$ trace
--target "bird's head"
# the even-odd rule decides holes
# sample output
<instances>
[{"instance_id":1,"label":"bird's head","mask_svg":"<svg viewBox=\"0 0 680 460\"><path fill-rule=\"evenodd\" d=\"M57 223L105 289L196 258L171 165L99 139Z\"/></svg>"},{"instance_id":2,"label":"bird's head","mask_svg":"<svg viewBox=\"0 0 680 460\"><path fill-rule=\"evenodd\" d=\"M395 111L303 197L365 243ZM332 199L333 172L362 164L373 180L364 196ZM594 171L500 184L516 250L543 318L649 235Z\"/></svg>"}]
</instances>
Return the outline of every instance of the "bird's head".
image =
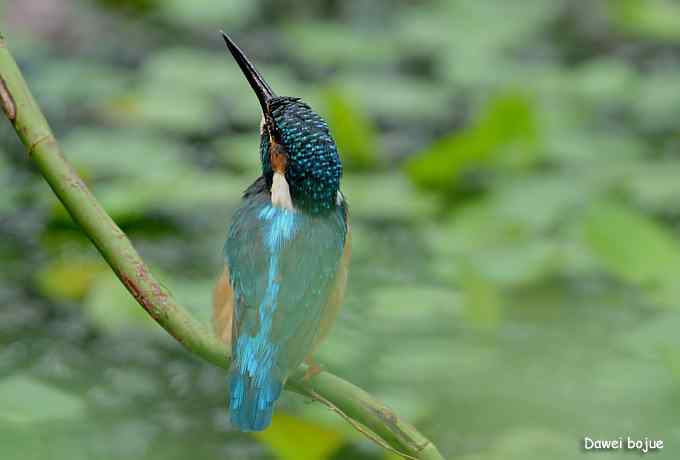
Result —
<instances>
[{"instance_id":1,"label":"bird's head","mask_svg":"<svg viewBox=\"0 0 680 460\"><path fill-rule=\"evenodd\" d=\"M334 209L337 204L342 168L336 145L325 120L300 99L295 97L277 96L268 84L241 50L226 34L222 33L228 48L256 94L262 108L261 137L260 151L263 175L271 189L272 203L280 207L297 208L316 214L323 213Z\"/></svg>"}]
</instances>

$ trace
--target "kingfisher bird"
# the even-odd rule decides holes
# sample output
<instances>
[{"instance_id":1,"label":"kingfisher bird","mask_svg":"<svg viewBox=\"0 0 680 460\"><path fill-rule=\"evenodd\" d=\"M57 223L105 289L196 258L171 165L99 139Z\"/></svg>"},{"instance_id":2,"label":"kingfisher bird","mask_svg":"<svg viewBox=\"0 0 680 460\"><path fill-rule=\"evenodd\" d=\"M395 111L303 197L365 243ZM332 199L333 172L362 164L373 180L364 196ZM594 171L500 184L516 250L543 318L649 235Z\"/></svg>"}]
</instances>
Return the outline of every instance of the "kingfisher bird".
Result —
<instances>
[{"instance_id":1,"label":"kingfisher bird","mask_svg":"<svg viewBox=\"0 0 680 460\"><path fill-rule=\"evenodd\" d=\"M290 373L306 360L311 366L307 378L320 370L311 357L322 339L327 335L341 305L347 280L351 235L347 202L340 190L342 166L337 147L325 120L298 97L277 96L244 53L229 36L222 32L226 45L258 98L262 111L259 147L262 173L244 193L241 205L234 213L224 248L225 268L214 289L213 318L216 333L224 341L231 344L232 360L228 378L229 410L232 425L243 431L262 431L270 425L275 404Z\"/></svg>"}]
</instances>

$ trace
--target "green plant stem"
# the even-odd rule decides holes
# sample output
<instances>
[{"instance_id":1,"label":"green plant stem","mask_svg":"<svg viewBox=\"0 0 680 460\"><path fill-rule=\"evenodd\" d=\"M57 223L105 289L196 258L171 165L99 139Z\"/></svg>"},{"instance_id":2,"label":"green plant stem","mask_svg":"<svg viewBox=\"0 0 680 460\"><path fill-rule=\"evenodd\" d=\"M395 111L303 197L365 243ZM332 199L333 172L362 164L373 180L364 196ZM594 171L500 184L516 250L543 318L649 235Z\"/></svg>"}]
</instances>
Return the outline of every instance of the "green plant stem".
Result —
<instances>
[{"instance_id":1,"label":"green plant stem","mask_svg":"<svg viewBox=\"0 0 680 460\"><path fill-rule=\"evenodd\" d=\"M82 180L65 159L49 126L0 34L0 104L27 150L28 154L71 216L92 242L128 290L152 318L187 349L217 366L229 368L230 352L208 328L191 316L187 310L176 302L172 294L156 280L127 237L100 205ZM302 366L287 380L288 389L320 402L342 416L361 432L388 449L409 457L427 460L439 460L443 458L432 443L419 433L413 426L402 420L390 409L356 386L328 372L323 371L305 380L306 366Z\"/></svg>"}]
</instances>

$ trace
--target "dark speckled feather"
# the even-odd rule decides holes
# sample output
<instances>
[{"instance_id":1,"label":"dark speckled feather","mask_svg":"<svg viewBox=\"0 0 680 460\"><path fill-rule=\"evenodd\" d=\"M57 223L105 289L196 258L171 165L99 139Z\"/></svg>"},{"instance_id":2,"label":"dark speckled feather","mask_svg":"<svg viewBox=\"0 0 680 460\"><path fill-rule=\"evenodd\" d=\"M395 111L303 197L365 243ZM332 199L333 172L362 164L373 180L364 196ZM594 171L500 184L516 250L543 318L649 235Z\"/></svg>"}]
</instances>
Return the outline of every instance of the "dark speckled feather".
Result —
<instances>
[{"instance_id":1,"label":"dark speckled feather","mask_svg":"<svg viewBox=\"0 0 680 460\"><path fill-rule=\"evenodd\" d=\"M306 104L298 98L284 97L276 97L268 103L276 126L274 135L285 148L288 154L288 166L285 176L290 186L291 196L297 207L313 213L320 213L334 209L342 173L342 166L335 142L330 134L327 123ZM263 174L268 178L273 173L268 150L261 147ZM268 136L262 136L263 147L268 146Z\"/></svg>"}]
</instances>

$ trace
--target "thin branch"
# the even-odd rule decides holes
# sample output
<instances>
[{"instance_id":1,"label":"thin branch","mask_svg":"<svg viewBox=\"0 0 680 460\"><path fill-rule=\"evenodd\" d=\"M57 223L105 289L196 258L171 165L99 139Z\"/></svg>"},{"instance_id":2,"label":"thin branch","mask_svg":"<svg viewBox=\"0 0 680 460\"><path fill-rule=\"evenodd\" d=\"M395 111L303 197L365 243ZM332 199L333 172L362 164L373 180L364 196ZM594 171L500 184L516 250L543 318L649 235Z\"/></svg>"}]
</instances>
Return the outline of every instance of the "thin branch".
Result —
<instances>
[{"instance_id":1,"label":"thin branch","mask_svg":"<svg viewBox=\"0 0 680 460\"><path fill-rule=\"evenodd\" d=\"M337 414L346 421L355 429L381 447L406 459L417 460L416 458L402 452L398 451L389 445L377 435L346 414L334 404L313 391L311 395L315 400L320 402Z\"/></svg>"},{"instance_id":2,"label":"thin branch","mask_svg":"<svg viewBox=\"0 0 680 460\"><path fill-rule=\"evenodd\" d=\"M192 317L154 277L127 237L104 210L61 153L59 145L7 47L0 32L0 104L35 164L73 219L82 229L128 290L151 317L188 350L219 367L228 368L230 363L230 352L207 327ZM373 435L368 437L394 452L404 453L406 457L427 460L443 460L436 447L411 425L401 419L390 409L356 386L330 373L324 371L307 380L303 378L307 367L302 365L287 381L287 389L318 401L341 415L355 427L363 426L380 438L378 442ZM366 430L358 430L365 435Z\"/></svg>"}]
</instances>

